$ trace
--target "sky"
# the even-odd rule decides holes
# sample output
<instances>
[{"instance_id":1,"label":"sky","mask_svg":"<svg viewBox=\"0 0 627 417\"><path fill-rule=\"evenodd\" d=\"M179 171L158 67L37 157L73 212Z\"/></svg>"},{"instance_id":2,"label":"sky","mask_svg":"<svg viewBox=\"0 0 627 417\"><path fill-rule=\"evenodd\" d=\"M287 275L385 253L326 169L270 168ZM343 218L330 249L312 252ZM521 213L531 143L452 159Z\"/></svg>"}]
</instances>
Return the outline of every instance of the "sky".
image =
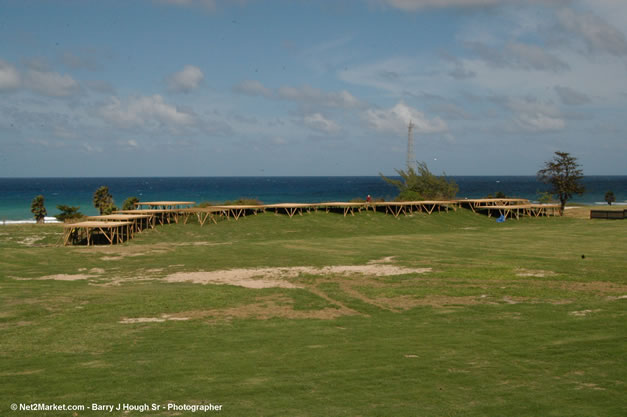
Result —
<instances>
[{"instance_id":1,"label":"sky","mask_svg":"<svg viewBox=\"0 0 627 417\"><path fill-rule=\"evenodd\" d=\"M407 157L407 125L413 123L416 161L425 161L432 172L453 175L534 175L557 150L572 153L588 175L627 175L627 0L144 0L70 1L0 0L0 177L169 176L317 176L394 174L395 169L404 169Z\"/></svg>"}]
</instances>

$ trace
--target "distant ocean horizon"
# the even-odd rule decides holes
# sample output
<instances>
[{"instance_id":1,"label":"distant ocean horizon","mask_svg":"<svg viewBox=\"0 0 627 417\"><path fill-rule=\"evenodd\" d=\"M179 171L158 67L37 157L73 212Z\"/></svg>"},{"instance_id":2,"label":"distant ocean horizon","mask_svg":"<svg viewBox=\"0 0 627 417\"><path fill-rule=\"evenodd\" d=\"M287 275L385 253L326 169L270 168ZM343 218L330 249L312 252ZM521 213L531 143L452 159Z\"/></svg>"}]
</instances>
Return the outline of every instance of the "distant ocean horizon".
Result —
<instances>
[{"instance_id":1,"label":"distant ocean horizon","mask_svg":"<svg viewBox=\"0 0 627 417\"><path fill-rule=\"evenodd\" d=\"M219 203L240 198L256 198L264 203L346 201L356 198L365 199L366 195L392 200L397 194L397 189L378 176L282 177L116 177L100 178L96 177L78 178L0 178L0 222L31 220L30 205L33 197L43 194L49 217L58 214L57 205L79 206L84 215L96 215L97 211L92 204L92 197L95 190L102 185L108 186L116 204L120 207L126 198L136 196L142 201L171 200ZM548 190L547 185L538 182L535 176L448 176L460 186L457 198L479 198L501 192L508 196L537 200L539 192ZM614 191L617 204L627 204L627 175L604 176L585 176L583 182L587 192L582 196L573 196L572 202L586 204L606 204L603 197L607 191Z\"/></svg>"}]
</instances>

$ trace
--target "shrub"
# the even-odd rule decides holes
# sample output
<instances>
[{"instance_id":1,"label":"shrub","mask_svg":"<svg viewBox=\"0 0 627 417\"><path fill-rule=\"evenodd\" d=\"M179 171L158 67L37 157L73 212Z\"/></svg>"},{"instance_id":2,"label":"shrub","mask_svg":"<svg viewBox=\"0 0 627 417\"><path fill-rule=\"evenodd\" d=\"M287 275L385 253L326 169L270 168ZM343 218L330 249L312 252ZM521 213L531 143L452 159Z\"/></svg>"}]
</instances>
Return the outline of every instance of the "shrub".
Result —
<instances>
[{"instance_id":1,"label":"shrub","mask_svg":"<svg viewBox=\"0 0 627 417\"><path fill-rule=\"evenodd\" d=\"M83 217L83 214L78 211L80 208L79 206L57 205L56 207L61 213L55 216L59 221L64 222L71 220L79 219Z\"/></svg>"},{"instance_id":2,"label":"shrub","mask_svg":"<svg viewBox=\"0 0 627 417\"><path fill-rule=\"evenodd\" d=\"M263 205L263 202L257 199L253 198L239 198L239 199L231 201L226 201L222 204L224 205Z\"/></svg>"},{"instance_id":3,"label":"shrub","mask_svg":"<svg viewBox=\"0 0 627 417\"><path fill-rule=\"evenodd\" d=\"M614 191L607 191L604 197L606 202L611 206L613 202L617 201L616 200L615 196L613 192Z\"/></svg>"},{"instance_id":4,"label":"shrub","mask_svg":"<svg viewBox=\"0 0 627 417\"><path fill-rule=\"evenodd\" d=\"M138 197L132 196L133 197L128 197L124 202L122 208L122 210L133 210L136 208L135 203L138 203L139 201Z\"/></svg>"},{"instance_id":5,"label":"shrub","mask_svg":"<svg viewBox=\"0 0 627 417\"><path fill-rule=\"evenodd\" d=\"M402 179L398 180L388 178L380 174L385 181L395 186L399 189L399 194L395 200L400 201L409 201L453 199L459 190L458 185L452 180L448 180L445 174L439 177L430 172L425 162L419 162L417 165L417 171L410 167L406 170L396 170Z\"/></svg>"}]
</instances>

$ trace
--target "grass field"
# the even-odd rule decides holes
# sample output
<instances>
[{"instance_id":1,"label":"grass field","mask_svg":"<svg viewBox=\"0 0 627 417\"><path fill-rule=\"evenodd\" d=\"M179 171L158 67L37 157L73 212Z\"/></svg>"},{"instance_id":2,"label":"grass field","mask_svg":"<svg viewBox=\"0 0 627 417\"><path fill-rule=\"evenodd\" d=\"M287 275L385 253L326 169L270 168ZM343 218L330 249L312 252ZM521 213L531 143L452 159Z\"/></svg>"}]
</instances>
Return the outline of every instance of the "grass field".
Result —
<instances>
[{"instance_id":1,"label":"grass field","mask_svg":"<svg viewBox=\"0 0 627 417\"><path fill-rule=\"evenodd\" d=\"M222 410L200 414L239 416L627 416L627 256L627 222L562 218L523 219L502 224L465 210L447 213L396 218L368 212L345 218L338 214L310 213L293 219L268 213L202 227L194 223L162 226L142 233L130 242L114 247L60 247L60 225L0 227L0 416L192 415L184 411L121 412L85 411L11 412L12 403L101 404L221 404Z\"/></svg>"}]
</instances>

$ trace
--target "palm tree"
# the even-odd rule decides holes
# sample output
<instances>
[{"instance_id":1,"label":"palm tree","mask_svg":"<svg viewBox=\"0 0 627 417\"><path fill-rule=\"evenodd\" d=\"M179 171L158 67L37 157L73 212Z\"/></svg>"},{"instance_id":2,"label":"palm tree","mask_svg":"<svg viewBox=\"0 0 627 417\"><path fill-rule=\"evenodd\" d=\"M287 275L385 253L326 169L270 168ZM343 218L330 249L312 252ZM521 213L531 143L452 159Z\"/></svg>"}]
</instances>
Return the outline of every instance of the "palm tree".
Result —
<instances>
[{"instance_id":1,"label":"palm tree","mask_svg":"<svg viewBox=\"0 0 627 417\"><path fill-rule=\"evenodd\" d=\"M44 223L45 216L48 214L44 205L44 199L43 195L38 195L32 200L31 207L31 212L33 213L36 220L38 224Z\"/></svg>"},{"instance_id":2,"label":"palm tree","mask_svg":"<svg viewBox=\"0 0 627 417\"><path fill-rule=\"evenodd\" d=\"M100 214L109 214L116 209L114 205L114 201L112 195L110 194L108 186L100 186L96 191L93 196L93 201L94 207L98 209Z\"/></svg>"}]
</instances>

